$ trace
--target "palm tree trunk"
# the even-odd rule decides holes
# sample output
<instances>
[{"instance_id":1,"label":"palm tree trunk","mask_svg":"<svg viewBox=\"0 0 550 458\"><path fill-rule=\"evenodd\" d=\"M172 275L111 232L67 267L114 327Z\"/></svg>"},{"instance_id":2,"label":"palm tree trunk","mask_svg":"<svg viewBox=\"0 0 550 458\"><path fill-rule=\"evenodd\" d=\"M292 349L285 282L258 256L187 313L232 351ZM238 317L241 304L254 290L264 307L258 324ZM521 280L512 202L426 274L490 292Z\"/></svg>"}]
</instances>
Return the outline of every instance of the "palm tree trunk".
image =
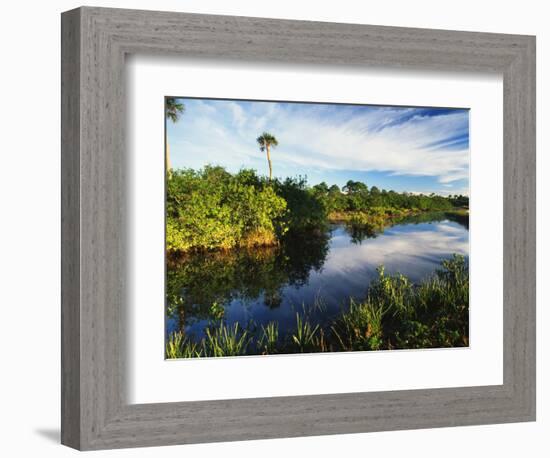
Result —
<instances>
[{"instance_id":1,"label":"palm tree trunk","mask_svg":"<svg viewBox=\"0 0 550 458\"><path fill-rule=\"evenodd\" d=\"M172 175L172 173L171 168L172 170L170 158L169 146L168 142L166 142L165 153L165 158L166 174L168 179L171 179Z\"/></svg>"},{"instance_id":2,"label":"palm tree trunk","mask_svg":"<svg viewBox=\"0 0 550 458\"><path fill-rule=\"evenodd\" d=\"M268 144L266 147L267 156L269 167L269 181L271 181L272 177L272 165L270 157L270 148Z\"/></svg>"}]
</instances>

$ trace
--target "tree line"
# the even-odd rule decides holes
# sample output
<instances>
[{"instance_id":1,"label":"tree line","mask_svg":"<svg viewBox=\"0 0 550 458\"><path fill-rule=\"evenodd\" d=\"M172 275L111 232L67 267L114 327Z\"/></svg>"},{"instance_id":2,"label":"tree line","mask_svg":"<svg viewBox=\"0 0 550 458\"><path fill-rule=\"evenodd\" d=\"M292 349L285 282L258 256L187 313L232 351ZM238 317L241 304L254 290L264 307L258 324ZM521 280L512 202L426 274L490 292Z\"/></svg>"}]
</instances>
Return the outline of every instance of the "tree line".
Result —
<instances>
[{"instance_id":1,"label":"tree line","mask_svg":"<svg viewBox=\"0 0 550 458\"><path fill-rule=\"evenodd\" d=\"M428 195L416 193L390 191L373 186L369 188L364 182L350 180L341 188L335 184L329 187L324 181L310 188L315 197L322 201L326 209L329 213L333 211L367 211L375 207L405 209L415 209L423 211L442 211L460 207L468 208L469 202L468 196L461 195L441 196L434 193Z\"/></svg>"},{"instance_id":2,"label":"tree line","mask_svg":"<svg viewBox=\"0 0 550 458\"><path fill-rule=\"evenodd\" d=\"M323 182L309 187L306 177L270 178L260 176L254 169L242 169L236 173L231 173L221 166L206 166L200 170L186 169L172 171L171 178L167 180L166 223L166 246L168 251L183 252L191 250L212 249L228 249L238 246L264 246L278 244L286 235L324 231L328 222L350 214L356 222L365 225L384 222L386 218L427 211L447 211L457 207L468 207L468 197L460 195L445 197L433 194L427 195L380 190L375 186L369 187L363 182L350 180L341 189L336 185L329 186Z\"/></svg>"}]
</instances>

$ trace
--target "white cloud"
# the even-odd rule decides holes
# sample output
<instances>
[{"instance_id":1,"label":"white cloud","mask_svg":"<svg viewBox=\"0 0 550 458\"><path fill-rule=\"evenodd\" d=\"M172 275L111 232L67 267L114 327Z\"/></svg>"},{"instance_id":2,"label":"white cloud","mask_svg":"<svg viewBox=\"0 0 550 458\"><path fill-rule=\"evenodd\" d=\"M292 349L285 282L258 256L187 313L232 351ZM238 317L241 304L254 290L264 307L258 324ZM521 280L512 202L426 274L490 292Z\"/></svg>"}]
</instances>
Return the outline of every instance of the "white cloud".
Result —
<instances>
[{"instance_id":1,"label":"white cloud","mask_svg":"<svg viewBox=\"0 0 550 458\"><path fill-rule=\"evenodd\" d=\"M356 269L364 265L366 258L371 265L385 265L389 271L400 271L405 274L416 272L424 257L431 261L445 257L452 253L468 255L469 245L467 234L463 229L457 227L450 223L442 222L434 226L434 230L428 231L409 231L403 236L397 237L391 236L391 230L377 238L368 240L368 242L360 245L350 245L346 242L349 236L345 234L341 235L342 241L333 238L333 243L343 245L329 254L330 260L326 263L325 274L338 273L343 274Z\"/></svg>"},{"instance_id":2,"label":"white cloud","mask_svg":"<svg viewBox=\"0 0 550 458\"><path fill-rule=\"evenodd\" d=\"M233 117L233 122L239 127L243 127L245 124L247 120L244 110L241 106L236 103L232 102L228 102L227 105L231 112Z\"/></svg>"},{"instance_id":3,"label":"white cloud","mask_svg":"<svg viewBox=\"0 0 550 458\"><path fill-rule=\"evenodd\" d=\"M306 163L319 167L347 170L382 171L398 174L437 176L442 184L468 177L468 150L441 150L425 146L445 139L463 123L463 115L450 115L411 120L403 124L391 125L380 130L372 128L377 120L367 115L354 118L348 121L331 123L294 116L280 120L276 126L280 131L280 153L287 160L302 164ZM295 154L296 149L300 150L309 148L310 154ZM384 124L390 124L390 120L385 120Z\"/></svg>"},{"instance_id":4,"label":"white cloud","mask_svg":"<svg viewBox=\"0 0 550 458\"><path fill-rule=\"evenodd\" d=\"M331 110L330 106L315 105L301 106L271 103L258 103L242 104L234 102L208 101L193 101L181 122L174 126L174 140L170 139L174 166L197 166L198 158L204 163L220 163L234 169L250 165L263 158L258 149L254 139L265 129L277 136L280 145L275 153L280 161L286 162L288 167L303 167L332 170L378 171L398 175L434 176L444 186L457 181L468 178L469 162L469 152L467 148L457 149L447 148L451 137L468 132L468 116L463 112L450 113L442 116L429 116L415 115L413 110L384 108L360 111L340 110ZM180 143L179 138L187 138L188 142ZM401 121L408 114L409 120Z\"/></svg>"}]
</instances>

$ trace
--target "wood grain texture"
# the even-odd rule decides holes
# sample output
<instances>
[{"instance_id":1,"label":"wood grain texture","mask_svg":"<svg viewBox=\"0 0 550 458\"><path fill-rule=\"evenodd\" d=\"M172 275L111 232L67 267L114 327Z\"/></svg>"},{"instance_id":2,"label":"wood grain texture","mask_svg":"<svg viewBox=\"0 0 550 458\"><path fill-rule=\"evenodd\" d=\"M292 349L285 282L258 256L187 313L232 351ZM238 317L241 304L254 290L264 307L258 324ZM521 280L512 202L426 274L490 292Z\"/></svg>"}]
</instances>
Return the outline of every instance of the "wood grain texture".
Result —
<instances>
[{"instance_id":1,"label":"wood grain texture","mask_svg":"<svg viewBox=\"0 0 550 458\"><path fill-rule=\"evenodd\" d=\"M79 251L80 231L79 195L80 169L79 161L80 139L80 42L79 11L72 11L65 14L62 22L61 39L61 91L62 95L61 106L62 125L61 138L61 217L61 242L62 267L61 274L62 289L61 300L62 304L61 349L61 408L62 412L61 435L62 443L78 448L80 444L80 334L79 330L80 316L80 284L79 277L80 255Z\"/></svg>"},{"instance_id":2,"label":"wood grain texture","mask_svg":"<svg viewBox=\"0 0 550 458\"><path fill-rule=\"evenodd\" d=\"M62 15L62 170L62 249L62 367L62 442L79 450L301 436L523 421L535 419L535 38L525 36L250 18L83 7ZM168 55L291 64L393 67L462 71L497 72L504 76L504 385L494 386L401 391L139 405L128 405L125 395L125 333L123 318L127 307L126 178L124 57L130 53Z\"/></svg>"}]
</instances>

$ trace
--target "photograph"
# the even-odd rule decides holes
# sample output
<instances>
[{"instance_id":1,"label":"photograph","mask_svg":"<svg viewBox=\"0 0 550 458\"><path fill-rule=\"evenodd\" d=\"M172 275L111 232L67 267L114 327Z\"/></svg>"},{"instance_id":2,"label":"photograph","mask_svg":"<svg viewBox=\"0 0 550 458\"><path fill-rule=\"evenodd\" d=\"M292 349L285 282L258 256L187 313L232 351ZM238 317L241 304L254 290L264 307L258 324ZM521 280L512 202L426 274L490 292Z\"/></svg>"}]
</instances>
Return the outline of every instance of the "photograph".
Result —
<instances>
[{"instance_id":1,"label":"photograph","mask_svg":"<svg viewBox=\"0 0 550 458\"><path fill-rule=\"evenodd\" d=\"M165 353L166 359L331 352L469 347L469 110L464 108L393 106L215 99L166 96L165 101L165 161L166 165L165 228L166 268Z\"/></svg>"}]
</instances>

